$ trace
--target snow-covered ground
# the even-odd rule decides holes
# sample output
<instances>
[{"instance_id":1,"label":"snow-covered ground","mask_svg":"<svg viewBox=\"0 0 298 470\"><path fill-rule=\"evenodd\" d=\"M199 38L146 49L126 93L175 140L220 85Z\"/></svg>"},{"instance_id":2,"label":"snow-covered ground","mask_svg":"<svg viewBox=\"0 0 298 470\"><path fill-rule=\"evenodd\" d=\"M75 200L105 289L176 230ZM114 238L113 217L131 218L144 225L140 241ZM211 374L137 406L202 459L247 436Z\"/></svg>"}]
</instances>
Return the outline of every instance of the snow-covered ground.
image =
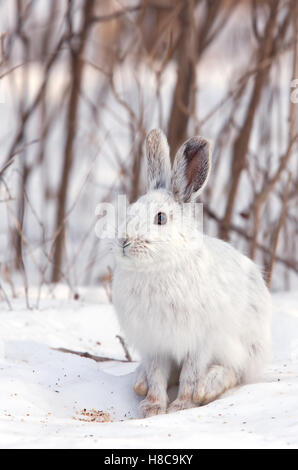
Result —
<instances>
[{"instance_id":1,"label":"snow-covered ground","mask_svg":"<svg viewBox=\"0 0 298 470\"><path fill-rule=\"evenodd\" d=\"M213 448L298 447L298 293L274 294L273 345L273 358L261 382L244 386L230 391L212 404L169 415L163 415L147 419L138 419L138 399L132 391L133 374L138 362L127 363L118 361L124 358L124 352L116 335L120 333L112 305L108 301L103 291L81 291L79 300L69 300L65 294L65 287L54 291L56 296L45 293L42 297L39 309L25 310L23 297L12 300L13 310L9 312L7 304L0 302L0 448L66 448ZM77 351L86 351L93 355L113 357L116 361L98 362L65 352L59 352L54 348L65 348Z\"/></svg>"}]
</instances>

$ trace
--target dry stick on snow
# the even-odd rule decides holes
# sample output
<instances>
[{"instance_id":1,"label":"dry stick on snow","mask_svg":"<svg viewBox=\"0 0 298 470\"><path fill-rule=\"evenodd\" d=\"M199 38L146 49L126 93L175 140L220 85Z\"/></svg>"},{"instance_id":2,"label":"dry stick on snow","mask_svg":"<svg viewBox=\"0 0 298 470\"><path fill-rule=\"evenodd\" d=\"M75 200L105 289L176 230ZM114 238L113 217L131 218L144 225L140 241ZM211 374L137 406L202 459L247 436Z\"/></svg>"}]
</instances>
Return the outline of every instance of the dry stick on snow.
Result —
<instances>
[{"instance_id":1,"label":"dry stick on snow","mask_svg":"<svg viewBox=\"0 0 298 470\"><path fill-rule=\"evenodd\" d=\"M135 362L131 360L124 360L113 358L93 355L87 352L84 352L76 351L64 348L52 348L53 350L61 352L66 353L77 355L81 357L93 360L97 362L103 362L112 361L125 363L130 362Z\"/></svg>"},{"instance_id":2,"label":"dry stick on snow","mask_svg":"<svg viewBox=\"0 0 298 470\"><path fill-rule=\"evenodd\" d=\"M278 223L277 228L275 232L273 240L272 255L269 263L267 279L267 284L270 289L272 280L273 270L275 265L277 254L277 250L280 234L285 222L287 213L287 206L290 188L292 178L292 174L290 172L282 204L282 209Z\"/></svg>"},{"instance_id":3,"label":"dry stick on snow","mask_svg":"<svg viewBox=\"0 0 298 470\"><path fill-rule=\"evenodd\" d=\"M123 348L127 362L133 362L130 354L127 347L125 342L123 338L121 336L117 335L116 336L116 337L119 341L121 345Z\"/></svg>"}]
</instances>

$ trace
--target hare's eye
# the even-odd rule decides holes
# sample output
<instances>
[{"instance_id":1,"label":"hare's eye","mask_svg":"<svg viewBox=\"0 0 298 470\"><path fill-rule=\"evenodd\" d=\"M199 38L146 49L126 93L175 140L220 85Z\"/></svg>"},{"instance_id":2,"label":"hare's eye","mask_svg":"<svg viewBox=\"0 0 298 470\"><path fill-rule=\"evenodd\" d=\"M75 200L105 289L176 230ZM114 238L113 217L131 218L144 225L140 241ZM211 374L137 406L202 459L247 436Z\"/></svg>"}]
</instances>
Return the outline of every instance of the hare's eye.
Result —
<instances>
[{"instance_id":1,"label":"hare's eye","mask_svg":"<svg viewBox=\"0 0 298 470\"><path fill-rule=\"evenodd\" d=\"M161 212L157 213L154 219L154 224L159 225L165 225L167 222L167 217L165 213Z\"/></svg>"}]
</instances>

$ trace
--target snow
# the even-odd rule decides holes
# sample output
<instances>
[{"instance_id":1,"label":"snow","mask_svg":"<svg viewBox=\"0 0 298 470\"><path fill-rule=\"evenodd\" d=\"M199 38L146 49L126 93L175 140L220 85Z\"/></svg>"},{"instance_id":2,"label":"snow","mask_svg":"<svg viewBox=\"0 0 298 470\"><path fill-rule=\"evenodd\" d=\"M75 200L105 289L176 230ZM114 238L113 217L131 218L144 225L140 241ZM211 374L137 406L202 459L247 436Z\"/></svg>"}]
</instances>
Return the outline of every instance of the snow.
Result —
<instances>
[{"instance_id":1,"label":"snow","mask_svg":"<svg viewBox=\"0 0 298 470\"><path fill-rule=\"evenodd\" d=\"M298 292L274 294L273 341L273 359L260 382L243 386L230 391L213 403L174 414L163 415L146 419L138 419L138 404L140 400L132 391L133 375L138 361L129 363L118 361L125 359L124 352L116 335L121 334L113 308L103 290L80 290L80 298L76 301L69 297L66 286L56 290L43 292L38 309L26 310L23 296L19 295L12 301L13 311L3 301L0 306L0 448L232 448L273 448L298 447ZM72 354L58 351L54 348L65 348L77 351L87 351L92 355L114 357L114 361L98 362ZM35 292L30 291L30 304L34 305ZM138 356L132 351L133 360Z\"/></svg>"}]
</instances>

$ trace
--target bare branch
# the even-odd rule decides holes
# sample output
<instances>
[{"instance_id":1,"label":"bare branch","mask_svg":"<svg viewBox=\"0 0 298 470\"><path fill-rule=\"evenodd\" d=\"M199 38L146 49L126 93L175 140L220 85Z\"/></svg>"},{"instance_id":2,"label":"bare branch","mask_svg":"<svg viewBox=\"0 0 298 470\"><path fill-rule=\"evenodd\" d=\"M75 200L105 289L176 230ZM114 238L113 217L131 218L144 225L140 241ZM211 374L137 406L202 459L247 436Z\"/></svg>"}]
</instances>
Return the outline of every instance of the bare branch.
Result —
<instances>
[{"instance_id":1,"label":"bare branch","mask_svg":"<svg viewBox=\"0 0 298 470\"><path fill-rule=\"evenodd\" d=\"M65 353L77 355L84 358L90 359L96 362L105 362L112 361L125 363L129 362L133 362L135 361L123 360L109 357L101 356L96 356L91 354L87 352L84 352L76 351L64 348L52 348L53 350Z\"/></svg>"}]
</instances>

